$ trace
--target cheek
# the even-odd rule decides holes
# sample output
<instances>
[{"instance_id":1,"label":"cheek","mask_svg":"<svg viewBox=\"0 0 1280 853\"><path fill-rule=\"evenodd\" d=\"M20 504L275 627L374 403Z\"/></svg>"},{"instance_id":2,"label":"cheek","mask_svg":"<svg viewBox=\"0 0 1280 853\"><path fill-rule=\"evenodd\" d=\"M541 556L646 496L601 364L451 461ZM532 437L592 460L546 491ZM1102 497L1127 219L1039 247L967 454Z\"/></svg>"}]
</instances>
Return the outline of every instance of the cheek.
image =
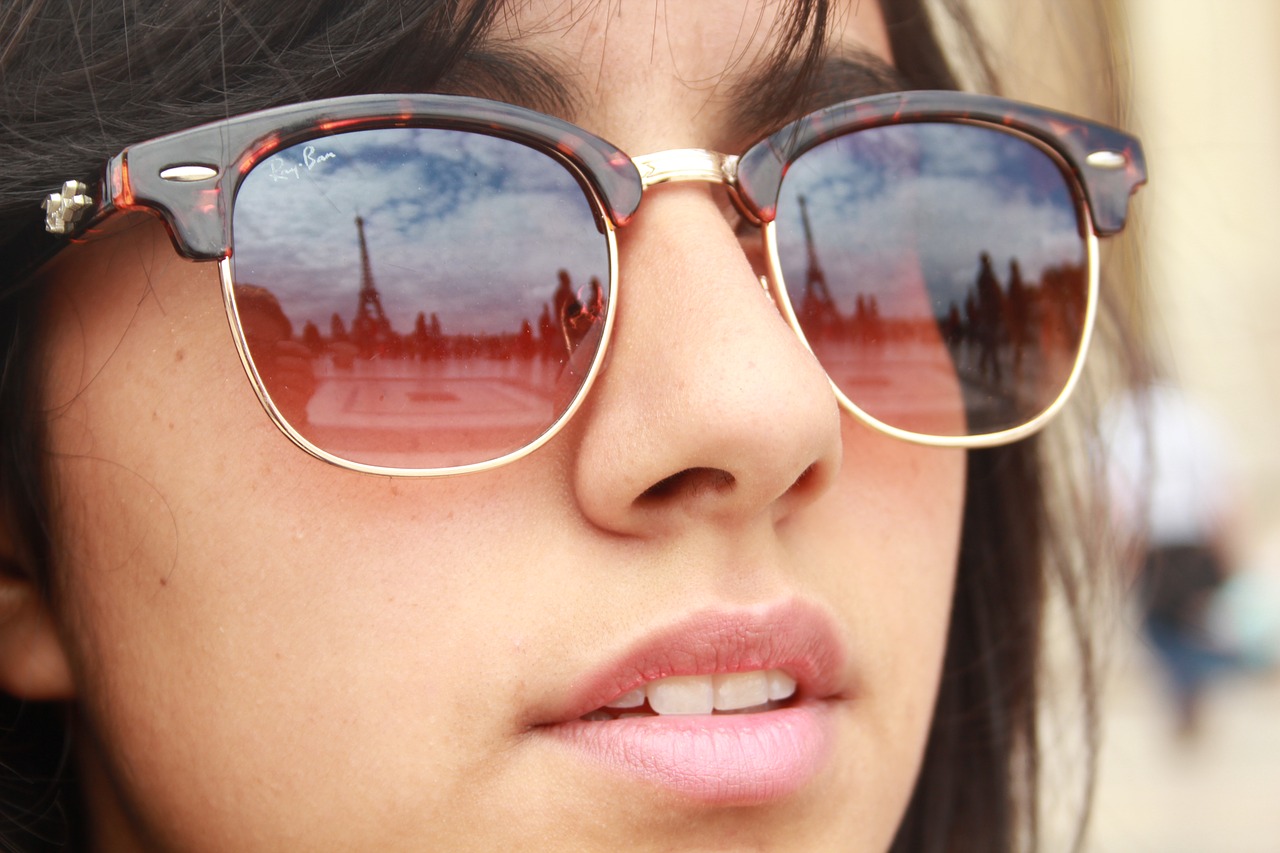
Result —
<instances>
[{"instance_id":1,"label":"cheek","mask_svg":"<svg viewBox=\"0 0 1280 853\"><path fill-rule=\"evenodd\" d=\"M80 688L79 706L114 784L151 812L147 823L185 833L216 833L230 826L270 826L290 811L315 826L361 810L360 793L411 802L402 814L428 813L455 788L478 788L487 741L500 741L511 722L500 714L476 712L496 704L492 686L513 683L495 647L511 643L502 628L521 624L520 608L553 609L526 588L518 601L504 594L502 579L524 560L512 530L545 528L549 506L531 506L514 487L481 489L476 480L402 485L332 469L299 452L269 423L238 363L211 266L172 261L141 270L90 253L81 260L111 274L92 276L74 269L67 280L92 283L55 288L47 316L51 464L62 615ZM485 505L487 512L455 519L458 505Z\"/></svg>"},{"instance_id":2,"label":"cheek","mask_svg":"<svg viewBox=\"0 0 1280 853\"><path fill-rule=\"evenodd\" d=\"M827 567L822 594L841 614L860 675L842 733L841 754L851 758L839 766L837 783L861 794L842 818L881 838L886 847L914 786L932 716L945 646L955 578L966 469L965 452L918 447L878 435L846 418L843 468L839 485L795 534L798 540L808 540L809 560Z\"/></svg>"},{"instance_id":3,"label":"cheek","mask_svg":"<svg viewBox=\"0 0 1280 853\"><path fill-rule=\"evenodd\" d=\"M197 492L158 478L140 490L131 478L112 478L113 466L99 465L94 498L109 506L76 516L73 529L88 531L81 560L67 571L84 715L110 753L107 763L132 802L147 804L148 822L178 832L227 832L236 827L312 826L328 839L359 831L361 814L428 815L445 838L452 815L436 812L446 803L468 803L491 782L487 762L514 730L511 695L519 691L511 650L530 613L554 610L533 588L507 597L500 582L521 560L497 530L450 520L435 501L407 502L380 482L367 489L304 474L282 465L255 489L238 489L235 466ZM521 508L494 499L488 504L511 528L527 528ZM533 660L530 669L545 670L549 662ZM322 497L342 490L343 503Z\"/></svg>"},{"instance_id":4,"label":"cheek","mask_svg":"<svg viewBox=\"0 0 1280 853\"><path fill-rule=\"evenodd\" d=\"M844 459L839 482L828 500L824 500L804 522L807 538L819 548L836 554L829 577L835 596L869 625L866 640L875 644L871 657L878 659L938 651L946 631L956 569L966 474L965 451L924 447L885 437L846 416L844 420ZM930 677L926 667L910 667L904 677L923 670L925 681Z\"/></svg>"}]
</instances>

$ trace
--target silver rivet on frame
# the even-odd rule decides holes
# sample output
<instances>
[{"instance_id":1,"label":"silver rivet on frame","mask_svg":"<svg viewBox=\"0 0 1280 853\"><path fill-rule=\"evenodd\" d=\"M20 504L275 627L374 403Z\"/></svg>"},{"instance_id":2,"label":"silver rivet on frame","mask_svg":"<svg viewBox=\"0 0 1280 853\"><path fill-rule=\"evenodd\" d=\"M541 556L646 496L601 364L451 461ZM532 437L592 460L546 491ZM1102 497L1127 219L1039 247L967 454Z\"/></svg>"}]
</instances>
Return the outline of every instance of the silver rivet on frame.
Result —
<instances>
[{"instance_id":1,"label":"silver rivet on frame","mask_svg":"<svg viewBox=\"0 0 1280 853\"><path fill-rule=\"evenodd\" d=\"M1086 159L1086 163L1091 167L1108 170L1114 170L1122 168L1128 163L1128 159L1123 153L1109 150L1100 150L1089 154Z\"/></svg>"},{"instance_id":2,"label":"silver rivet on frame","mask_svg":"<svg viewBox=\"0 0 1280 853\"><path fill-rule=\"evenodd\" d=\"M182 165L166 168L160 172L160 177L166 181L183 182L191 182L209 179L214 177L218 174L216 169L207 166L195 165Z\"/></svg>"}]
</instances>

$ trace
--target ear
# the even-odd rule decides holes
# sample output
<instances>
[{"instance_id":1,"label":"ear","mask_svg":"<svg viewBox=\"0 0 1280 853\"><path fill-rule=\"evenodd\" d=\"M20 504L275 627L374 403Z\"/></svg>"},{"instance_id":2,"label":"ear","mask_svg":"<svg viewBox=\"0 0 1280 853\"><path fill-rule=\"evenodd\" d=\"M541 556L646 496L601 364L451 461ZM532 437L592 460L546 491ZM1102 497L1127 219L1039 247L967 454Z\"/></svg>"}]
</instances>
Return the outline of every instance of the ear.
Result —
<instances>
[{"instance_id":1,"label":"ear","mask_svg":"<svg viewBox=\"0 0 1280 853\"><path fill-rule=\"evenodd\" d=\"M0 690L17 698L36 701L72 699L74 688L67 657L48 602L29 573L22 569L13 539L0 520Z\"/></svg>"}]
</instances>

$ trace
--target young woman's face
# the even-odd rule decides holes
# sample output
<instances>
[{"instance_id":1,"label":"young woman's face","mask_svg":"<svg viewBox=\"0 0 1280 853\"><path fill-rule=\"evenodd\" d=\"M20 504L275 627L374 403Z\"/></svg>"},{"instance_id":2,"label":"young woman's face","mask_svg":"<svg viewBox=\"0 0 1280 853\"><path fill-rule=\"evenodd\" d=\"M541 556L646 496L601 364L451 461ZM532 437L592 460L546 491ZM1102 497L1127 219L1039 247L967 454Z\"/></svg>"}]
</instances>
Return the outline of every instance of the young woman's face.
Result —
<instances>
[{"instance_id":1,"label":"young woman's face","mask_svg":"<svg viewBox=\"0 0 1280 853\"><path fill-rule=\"evenodd\" d=\"M365 849L711 849L878 850L888 845L913 787L931 714L952 592L965 466L962 452L925 449L879 436L841 413L822 373L762 290L721 192L696 183L650 189L634 222L620 230L620 311L607 365L582 410L550 444L521 461L488 473L433 480L386 479L329 467L298 450L270 423L242 372L222 310L215 266L182 261L153 222L66 252L51 270L48 387L60 572L57 617L79 707L77 743L96 831L111 844L196 850ZM781 3L597 3L581 9L551 2L522 4L492 35L555 70L577 108L567 118L636 154L685 146L737 151L765 130L744 114L740 93L758 85ZM715 685L750 705L758 683L797 681L795 696L754 712L579 719L645 684L651 705L699 701ZM851 2L838 10L837 54L891 59L877 4Z\"/></svg>"}]
</instances>

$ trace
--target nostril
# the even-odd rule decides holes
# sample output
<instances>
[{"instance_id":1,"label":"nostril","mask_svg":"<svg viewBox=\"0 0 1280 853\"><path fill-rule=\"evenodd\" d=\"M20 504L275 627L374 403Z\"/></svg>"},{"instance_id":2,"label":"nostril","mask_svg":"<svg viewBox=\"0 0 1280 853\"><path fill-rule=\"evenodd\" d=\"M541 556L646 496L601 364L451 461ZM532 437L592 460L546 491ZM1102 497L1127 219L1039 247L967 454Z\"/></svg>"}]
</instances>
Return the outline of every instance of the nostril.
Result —
<instances>
[{"instance_id":1,"label":"nostril","mask_svg":"<svg viewBox=\"0 0 1280 853\"><path fill-rule=\"evenodd\" d=\"M676 496L694 498L708 494L722 494L731 491L737 482L734 475L722 469L707 467L698 467L682 470L655 483L647 489L637 498L636 503L641 505L665 502Z\"/></svg>"},{"instance_id":2,"label":"nostril","mask_svg":"<svg viewBox=\"0 0 1280 853\"><path fill-rule=\"evenodd\" d=\"M807 467L803 471L794 481L786 493L787 499L798 505L802 505L816 498L829 488L837 476L841 466L841 453L838 449L831 457L816 460Z\"/></svg>"},{"instance_id":3,"label":"nostril","mask_svg":"<svg viewBox=\"0 0 1280 853\"><path fill-rule=\"evenodd\" d=\"M813 463L808 466L795 481L790 490L797 492L803 492L813 488L821 488L820 484L815 484L815 480L820 479L819 467L817 463Z\"/></svg>"}]
</instances>

